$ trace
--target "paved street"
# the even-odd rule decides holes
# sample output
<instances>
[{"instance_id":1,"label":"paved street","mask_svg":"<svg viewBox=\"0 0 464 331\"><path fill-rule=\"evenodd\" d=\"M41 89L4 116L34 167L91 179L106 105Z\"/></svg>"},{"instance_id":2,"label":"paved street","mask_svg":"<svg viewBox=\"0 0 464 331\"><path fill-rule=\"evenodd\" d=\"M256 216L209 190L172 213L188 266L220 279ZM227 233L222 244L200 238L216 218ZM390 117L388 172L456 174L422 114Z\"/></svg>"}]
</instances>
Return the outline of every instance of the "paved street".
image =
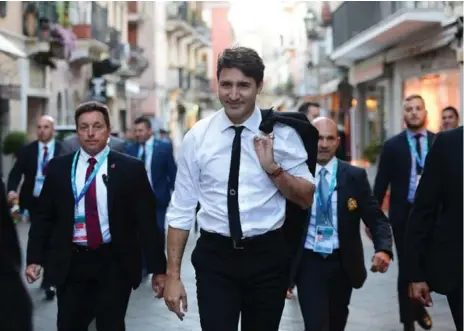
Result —
<instances>
[{"instance_id":1,"label":"paved street","mask_svg":"<svg viewBox=\"0 0 464 331\"><path fill-rule=\"evenodd\" d=\"M190 255L195 243L195 237L193 233L187 247L187 252L183 267L183 278L189 297L189 311L184 321L180 322L174 315L168 312L163 301L153 299L149 283L142 284L140 288L132 295L126 319L128 331L151 331L155 330L200 331L198 314L195 297L195 282L193 268L190 262ZM398 316L396 297L396 286L397 264L393 263L388 273L383 275L370 274L366 283L362 289L354 292L350 309L350 317L346 331L399 331ZM30 285L30 292L36 307L35 314L35 331L55 331L56 309L56 302L46 302L42 300L43 294L38 289L39 284ZM451 316L446 305L445 297L440 296L434 296L434 308L430 310L434 321L434 330L443 331L453 331ZM280 331L303 331L302 321L297 300L287 301ZM27 238L28 225L20 224L18 228L22 242L24 247ZM373 252L371 243L364 237L366 261L370 261Z\"/></svg>"}]
</instances>

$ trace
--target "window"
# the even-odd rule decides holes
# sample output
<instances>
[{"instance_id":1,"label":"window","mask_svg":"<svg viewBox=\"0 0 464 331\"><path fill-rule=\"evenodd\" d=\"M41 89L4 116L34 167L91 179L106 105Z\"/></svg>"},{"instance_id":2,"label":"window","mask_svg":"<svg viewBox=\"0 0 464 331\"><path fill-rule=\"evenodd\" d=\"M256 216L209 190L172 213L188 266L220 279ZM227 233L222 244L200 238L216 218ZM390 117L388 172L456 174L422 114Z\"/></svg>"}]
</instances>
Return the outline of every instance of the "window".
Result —
<instances>
[{"instance_id":1,"label":"window","mask_svg":"<svg viewBox=\"0 0 464 331\"><path fill-rule=\"evenodd\" d=\"M0 17L2 18L6 17L7 13L7 1L0 1Z\"/></svg>"},{"instance_id":2,"label":"window","mask_svg":"<svg viewBox=\"0 0 464 331\"><path fill-rule=\"evenodd\" d=\"M60 91L57 96L57 123L58 125L63 124L63 113L62 100L62 96Z\"/></svg>"}]
</instances>

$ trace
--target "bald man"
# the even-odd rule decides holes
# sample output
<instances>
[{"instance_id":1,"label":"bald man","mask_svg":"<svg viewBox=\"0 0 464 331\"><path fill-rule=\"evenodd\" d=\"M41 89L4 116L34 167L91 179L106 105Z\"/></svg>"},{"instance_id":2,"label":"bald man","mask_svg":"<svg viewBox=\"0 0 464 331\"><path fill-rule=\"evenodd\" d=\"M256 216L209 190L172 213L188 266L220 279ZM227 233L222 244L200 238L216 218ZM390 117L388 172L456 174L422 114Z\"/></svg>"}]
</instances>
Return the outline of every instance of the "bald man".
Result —
<instances>
[{"instance_id":1,"label":"bald man","mask_svg":"<svg viewBox=\"0 0 464 331\"><path fill-rule=\"evenodd\" d=\"M8 201L11 205L15 200L19 199L20 206L22 211L29 210L30 221L34 223L36 206L46 174L49 161L54 157L60 155L62 147L61 143L54 140L54 120L51 116L45 115L38 120L37 127L37 135L38 139L30 143L22 148L12 169L9 175L7 184L8 196ZM43 280L42 287L45 291L47 300L52 300L55 295L55 288L49 283L51 282L49 274L45 272ZM18 195L18 188L23 176L24 180Z\"/></svg>"},{"instance_id":2,"label":"bald man","mask_svg":"<svg viewBox=\"0 0 464 331\"><path fill-rule=\"evenodd\" d=\"M387 271L392 255L392 235L388 220L372 194L365 170L351 165L336 158L335 154L340 142L336 123L330 119L319 117L312 122L319 132L318 150L316 170L316 190L307 228L307 236L301 248L302 252L296 279L300 306L305 324L305 331L344 331L348 316L348 308L353 288L361 288L367 276L364 261L363 247L360 232L360 219L372 230L375 253L370 271L383 273Z\"/></svg>"}]
</instances>

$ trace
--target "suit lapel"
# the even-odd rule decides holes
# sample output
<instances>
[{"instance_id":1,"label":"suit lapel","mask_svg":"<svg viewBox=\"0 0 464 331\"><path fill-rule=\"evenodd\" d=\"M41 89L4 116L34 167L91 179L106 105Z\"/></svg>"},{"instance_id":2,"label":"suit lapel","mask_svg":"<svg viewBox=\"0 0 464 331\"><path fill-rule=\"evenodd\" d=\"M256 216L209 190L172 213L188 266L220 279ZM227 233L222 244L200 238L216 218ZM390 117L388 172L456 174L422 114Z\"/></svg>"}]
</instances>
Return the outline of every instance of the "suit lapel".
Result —
<instances>
[{"instance_id":1,"label":"suit lapel","mask_svg":"<svg viewBox=\"0 0 464 331\"><path fill-rule=\"evenodd\" d=\"M53 156L54 158L60 156L61 150L61 144L57 142L55 142L54 152Z\"/></svg>"},{"instance_id":2,"label":"suit lapel","mask_svg":"<svg viewBox=\"0 0 464 331\"><path fill-rule=\"evenodd\" d=\"M32 175L35 179L36 173L37 175L38 165L39 151L39 142L37 141L35 141L35 145L34 146L32 155L33 167L33 173Z\"/></svg>"},{"instance_id":3,"label":"suit lapel","mask_svg":"<svg viewBox=\"0 0 464 331\"><path fill-rule=\"evenodd\" d=\"M117 168L118 170L116 159L114 152L110 152L108 156L107 163L108 168L107 171L107 197L108 213L110 213L112 205L114 201L115 195Z\"/></svg>"},{"instance_id":4,"label":"suit lapel","mask_svg":"<svg viewBox=\"0 0 464 331\"><path fill-rule=\"evenodd\" d=\"M406 130L404 130L402 134L401 146L399 146L399 147L404 155L405 156L404 161L404 168L402 169L407 169L407 178L410 178L411 174L412 164L411 152L409 144Z\"/></svg>"},{"instance_id":5,"label":"suit lapel","mask_svg":"<svg viewBox=\"0 0 464 331\"><path fill-rule=\"evenodd\" d=\"M337 181L337 217L340 228L340 220L344 220L344 213L346 212L346 208L344 208L346 205L345 201L347 200L348 194L347 187L348 189L347 182L347 176L346 172L347 168L346 164L342 161L338 160Z\"/></svg>"}]
</instances>

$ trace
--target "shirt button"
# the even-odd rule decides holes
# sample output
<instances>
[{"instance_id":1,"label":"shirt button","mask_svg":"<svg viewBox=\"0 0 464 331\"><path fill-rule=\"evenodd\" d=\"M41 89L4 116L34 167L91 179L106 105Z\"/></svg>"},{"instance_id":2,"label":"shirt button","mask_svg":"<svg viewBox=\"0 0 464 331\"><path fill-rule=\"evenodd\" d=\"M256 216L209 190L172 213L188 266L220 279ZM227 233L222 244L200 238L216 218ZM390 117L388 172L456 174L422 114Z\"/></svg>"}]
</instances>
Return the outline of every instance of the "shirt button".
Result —
<instances>
[{"instance_id":1,"label":"shirt button","mask_svg":"<svg viewBox=\"0 0 464 331\"><path fill-rule=\"evenodd\" d=\"M235 196L236 195L236 191L233 189L232 188L229 192L230 195Z\"/></svg>"}]
</instances>

